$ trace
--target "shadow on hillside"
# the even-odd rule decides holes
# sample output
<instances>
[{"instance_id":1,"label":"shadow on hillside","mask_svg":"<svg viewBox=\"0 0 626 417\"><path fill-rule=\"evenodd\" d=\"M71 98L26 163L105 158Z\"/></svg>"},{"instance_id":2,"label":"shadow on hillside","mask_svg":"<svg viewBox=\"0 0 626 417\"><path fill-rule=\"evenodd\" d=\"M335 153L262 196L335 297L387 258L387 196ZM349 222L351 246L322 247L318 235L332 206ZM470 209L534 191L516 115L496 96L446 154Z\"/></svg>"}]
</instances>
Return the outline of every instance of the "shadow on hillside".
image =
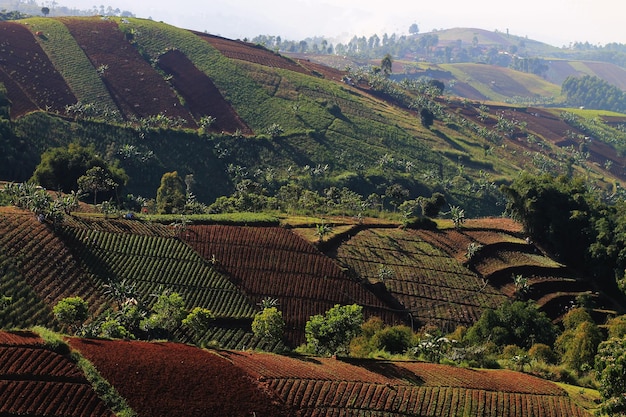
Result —
<instances>
[{"instance_id":1,"label":"shadow on hillside","mask_svg":"<svg viewBox=\"0 0 626 417\"><path fill-rule=\"evenodd\" d=\"M423 385L425 381L419 376L405 368L388 361L369 359L341 358L340 360L355 366L361 367L369 371L383 376L387 378L405 381L413 385Z\"/></svg>"}]
</instances>

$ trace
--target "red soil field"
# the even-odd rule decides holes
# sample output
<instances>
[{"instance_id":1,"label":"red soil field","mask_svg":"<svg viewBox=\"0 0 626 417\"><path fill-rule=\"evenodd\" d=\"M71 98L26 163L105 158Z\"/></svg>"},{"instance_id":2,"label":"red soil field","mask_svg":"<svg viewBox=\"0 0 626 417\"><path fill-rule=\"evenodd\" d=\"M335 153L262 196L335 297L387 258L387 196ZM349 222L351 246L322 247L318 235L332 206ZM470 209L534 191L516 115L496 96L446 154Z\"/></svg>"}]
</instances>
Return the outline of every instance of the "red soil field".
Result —
<instances>
[{"instance_id":1,"label":"red soil field","mask_svg":"<svg viewBox=\"0 0 626 417\"><path fill-rule=\"evenodd\" d=\"M310 72L295 62L285 57L268 50L263 47L241 41L237 41L198 32L193 32L195 33L210 44L226 57L258 64L270 67L281 68L310 75Z\"/></svg>"},{"instance_id":2,"label":"red soil field","mask_svg":"<svg viewBox=\"0 0 626 417\"><path fill-rule=\"evenodd\" d=\"M102 78L118 107L126 118L133 116L141 118L157 115L162 113L169 117L186 119L188 127L195 127L195 123L191 114L179 101L175 93L167 83L125 38L115 22L111 21L92 18L88 19L60 18L79 45L84 51L94 67L98 68L102 65L108 66Z\"/></svg>"},{"instance_id":3,"label":"red soil field","mask_svg":"<svg viewBox=\"0 0 626 417\"><path fill-rule=\"evenodd\" d=\"M40 222L30 212L10 207L0 207L0 247L8 257L19 257L20 261L19 268L22 274L35 293L49 305L54 305L63 298L73 296L80 296L87 300L94 311L105 304L105 300L98 287L85 272L64 242L55 234L51 226Z\"/></svg>"},{"instance_id":4,"label":"red soil field","mask_svg":"<svg viewBox=\"0 0 626 417\"><path fill-rule=\"evenodd\" d=\"M86 417L114 417L114 415L95 393L83 374L68 357L51 351L44 347L43 341L31 332L0 332L0 415L5 416Z\"/></svg>"},{"instance_id":5,"label":"red soil field","mask_svg":"<svg viewBox=\"0 0 626 417\"><path fill-rule=\"evenodd\" d=\"M321 253L312 245L291 231L280 227L252 227L213 225L193 225L188 227L184 239L189 244L207 260L216 259L218 269L226 272L231 278L250 298L254 302L259 302L265 297L277 298L286 321L286 336L290 344L296 345L304 342L304 327L310 316L323 313L337 304L343 305L356 303L364 306L364 315L368 317L376 314L389 324L402 322L402 316L394 312L382 301L361 284L349 278L334 261Z\"/></svg>"},{"instance_id":6,"label":"red soil field","mask_svg":"<svg viewBox=\"0 0 626 417\"><path fill-rule=\"evenodd\" d=\"M268 388L267 384L254 380L243 370L233 365L231 361L215 353L182 344L94 340L69 339L70 345L94 364L99 371L117 390L127 401L130 407L141 417L197 417L218 416L222 417L261 416L284 416L293 415Z\"/></svg>"},{"instance_id":7,"label":"red soil field","mask_svg":"<svg viewBox=\"0 0 626 417\"><path fill-rule=\"evenodd\" d=\"M529 415L564 416L590 416L587 412L577 407L556 384L529 375L506 370L478 370L419 362L396 362L369 360L293 357L251 352L219 352L237 366L259 380L268 383L284 400L286 404L294 407L302 416L346 416L365 411L382 413L386 416L418 415L423 416L468 415L477 416L525 416Z\"/></svg>"},{"instance_id":8,"label":"red soil field","mask_svg":"<svg viewBox=\"0 0 626 417\"><path fill-rule=\"evenodd\" d=\"M9 97L12 102L11 117L15 118L28 112L40 109L63 112L66 105L71 105L77 101L64 79L55 68L28 28L21 23L9 22L0 22L0 82L4 83Z\"/></svg>"},{"instance_id":9,"label":"red soil field","mask_svg":"<svg viewBox=\"0 0 626 417\"><path fill-rule=\"evenodd\" d=\"M177 50L171 50L160 56L158 64L163 71L172 76L171 82L173 86L184 99L192 115L198 120L203 116L209 115L216 118L210 129L217 132L233 132L239 129L245 134L252 134L251 130L238 116L234 109L224 98L208 76L198 69L194 65L183 53Z\"/></svg>"}]
</instances>

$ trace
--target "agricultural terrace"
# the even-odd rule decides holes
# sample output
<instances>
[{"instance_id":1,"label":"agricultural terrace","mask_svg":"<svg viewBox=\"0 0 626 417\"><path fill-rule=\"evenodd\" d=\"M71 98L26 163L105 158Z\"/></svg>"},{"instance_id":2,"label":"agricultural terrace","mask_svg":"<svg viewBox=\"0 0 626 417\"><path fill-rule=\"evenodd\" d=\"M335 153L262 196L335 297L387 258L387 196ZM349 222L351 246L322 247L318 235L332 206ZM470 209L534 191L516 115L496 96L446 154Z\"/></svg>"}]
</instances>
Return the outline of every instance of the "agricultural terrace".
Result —
<instances>
[{"instance_id":1,"label":"agricultural terrace","mask_svg":"<svg viewBox=\"0 0 626 417\"><path fill-rule=\"evenodd\" d=\"M459 325L470 325L479 318L485 308L495 308L507 297L465 267L461 263L424 240L418 231L395 229L368 229L360 232L340 246L337 251L337 261L363 280L381 285L408 310L416 321L415 325L432 324L451 331Z\"/></svg>"},{"instance_id":2,"label":"agricultural terrace","mask_svg":"<svg viewBox=\"0 0 626 417\"><path fill-rule=\"evenodd\" d=\"M196 33L164 24L143 19L127 19L128 23L121 24L120 29L133 38L134 44L146 55L156 62L160 56L170 50L179 50L191 61L196 68L208 75L226 101L230 103L245 123L254 131L265 128L272 123L279 122L282 114L289 114L287 104L278 109L270 108L271 112L265 110L270 97L234 63L222 54ZM247 129L244 133L250 133Z\"/></svg>"},{"instance_id":3,"label":"agricultural terrace","mask_svg":"<svg viewBox=\"0 0 626 417\"><path fill-rule=\"evenodd\" d=\"M184 100L187 107L198 122L204 116L210 116L216 119L210 127L210 131L221 132L234 132L238 130L245 133L251 133L251 131L239 117L230 104L226 101L210 78L196 67L180 50L171 50L159 56L158 66L171 77L170 82Z\"/></svg>"},{"instance_id":4,"label":"agricultural terrace","mask_svg":"<svg viewBox=\"0 0 626 417\"><path fill-rule=\"evenodd\" d=\"M45 348L37 336L24 332L17 333L3 332L0 335L0 414L4 416L97 417L114 417L113 412L102 402L77 366L66 357Z\"/></svg>"},{"instance_id":5,"label":"agricultural terrace","mask_svg":"<svg viewBox=\"0 0 626 417\"><path fill-rule=\"evenodd\" d=\"M459 261L464 263L481 278L509 298L521 297L535 300L539 308L553 319L559 319L573 304L577 296L585 294L593 296L597 312L603 316L616 308L609 298L596 294L596 290L590 282L576 278L575 273L542 253L535 245L529 244L522 238L521 225L509 219L482 219L470 220L460 229L428 230L419 230L415 232L423 239ZM473 244L481 248L468 260L468 247ZM516 276L524 279L523 287L513 281Z\"/></svg>"},{"instance_id":6,"label":"agricultural terrace","mask_svg":"<svg viewBox=\"0 0 626 417\"><path fill-rule=\"evenodd\" d=\"M294 414L268 389L267 384L253 379L244 371L217 353L181 344L74 339L68 341L72 347L86 357L126 400L130 407L141 417L165 416L172 417L203 417L210 416L235 417L256 415L261 416L290 416Z\"/></svg>"},{"instance_id":7,"label":"agricultural terrace","mask_svg":"<svg viewBox=\"0 0 626 417\"><path fill-rule=\"evenodd\" d=\"M577 407L560 387L553 383L528 375L506 370L478 370L417 362L395 362L348 359L344 361L328 358L286 357L263 353L245 352L219 352L236 366L250 373L253 378L265 382L282 398L286 405L292 407L304 416L338 416L366 410L377 415L394 416L418 415L423 416L465 416L523 416L534 415L567 416L589 416L587 412Z\"/></svg>"},{"instance_id":8,"label":"agricultural terrace","mask_svg":"<svg viewBox=\"0 0 626 417\"><path fill-rule=\"evenodd\" d=\"M218 318L241 319L251 319L254 311L253 307L242 293L224 276L203 259L191 248L178 238L108 232L81 228L65 227L62 232L67 243L101 286L110 281L126 281L135 285L135 290L143 297L143 301L149 305L157 299L147 297L151 294L159 293L164 288L181 293L189 309L197 306L210 309Z\"/></svg>"},{"instance_id":9,"label":"agricultural terrace","mask_svg":"<svg viewBox=\"0 0 626 417\"><path fill-rule=\"evenodd\" d=\"M0 314L4 326L18 325L22 326L38 324L55 327L51 306L66 297L79 296L89 302L92 312L96 313L104 302L104 297L97 284L81 266L79 261L49 225L39 222L31 212L11 207L0 207L0 260L2 264L0 289L3 295L13 297L12 306Z\"/></svg>"},{"instance_id":10,"label":"agricultural terrace","mask_svg":"<svg viewBox=\"0 0 626 417\"><path fill-rule=\"evenodd\" d=\"M103 110L110 114L119 110L110 95L105 84L90 61L70 33L66 26L57 19L45 18L31 18L25 21L36 35L36 39L69 85L76 98L83 103L97 104L98 108Z\"/></svg>"},{"instance_id":11,"label":"agricultural terrace","mask_svg":"<svg viewBox=\"0 0 626 417\"><path fill-rule=\"evenodd\" d=\"M60 73L56 69L27 26L21 23L9 22L0 22L0 82L4 83L12 102L11 117L15 118L29 111L40 109L63 112L66 106L75 103L76 99Z\"/></svg>"},{"instance_id":12,"label":"agricultural terrace","mask_svg":"<svg viewBox=\"0 0 626 417\"><path fill-rule=\"evenodd\" d=\"M196 34L206 41L228 58L250 62L265 66L279 68L311 75L311 72L307 70L293 60L271 51L261 46L202 33L196 32Z\"/></svg>"},{"instance_id":13,"label":"agricultural terrace","mask_svg":"<svg viewBox=\"0 0 626 417\"><path fill-rule=\"evenodd\" d=\"M163 114L174 119L181 118L187 121L187 126L195 126L193 118L189 112L180 102L174 90L169 86L165 80L141 55L134 46L129 43L114 21L108 19L94 18L60 18L61 22L65 24L100 75L124 117L128 118L132 116L143 118Z\"/></svg>"},{"instance_id":14,"label":"agricultural terrace","mask_svg":"<svg viewBox=\"0 0 626 417\"><path fill-rule=\"evenodd\" d=\"M288 229L277 227L256 227L213 225L191 225L187 229L183 239L206 259L214 261L218 269L228 274L241 290L256 304L266 297L278 299L278 307L283 313L286 323L286 337L291 344L297 345L304 341L304 330L306 322L313 315L322 314L337 304L343 305L356 303L363 306L365 316L379 316L386 322L391 324L400 322L407 317L391 309L364 285L349 278L333 260L325 256L312 245Z\"/></svg>"}]
</instances>

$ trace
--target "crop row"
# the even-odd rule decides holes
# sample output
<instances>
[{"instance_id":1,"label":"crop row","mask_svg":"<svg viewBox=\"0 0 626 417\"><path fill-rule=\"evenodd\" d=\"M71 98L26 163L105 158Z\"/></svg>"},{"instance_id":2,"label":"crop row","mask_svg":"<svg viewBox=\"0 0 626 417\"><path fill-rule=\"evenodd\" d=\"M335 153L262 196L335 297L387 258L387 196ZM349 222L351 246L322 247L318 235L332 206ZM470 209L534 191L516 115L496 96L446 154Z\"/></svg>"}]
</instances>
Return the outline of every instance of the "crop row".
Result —
<instances>
[{"instance_id":1,"label":"crop row","mask_svg":"<svg viewBox=\"0 0 626 417\"><path fill-rule=\"evenodd\" d=\"M319 253L311 244L300 238L291 231L287 229L279 227L253 227L221 225L192 225L188 227L189 236L185 239L191 244L197 243L202 255L211 255L209 252L212 245L244 246L248 246L252 245L259 248L270 248L274 250L284 250L296 252Z\"/></svg>"},{"instance_id":2,"label":"crop row","mask_svg":"<svg viewBox=\"0 0 626 417\"><path fill-rule=\"evenodd\" d=\"M18 303L10 309L8 314L26 314L36 308L30 303L45 300L46 304L51 305L67 296L81 296L93 305L100 304L102 297L93 281L87 276L65 244L47 225L37 221L32 214L20 211L15 213L0 213L0 246L7 258L2 261L4 265L3 284L8 287L16 284L10 291L18 297L16 301L23 297L31 298L27 293L30 287L37 296L27 303ZM42 308L40 314L51 315L49 309ZM22 295L15 293L19 289ZM41 316L43 320L48 320Z\"/></svg>"},{"instance_id":3,"label":"crop row","mask_svg":"<svg viewBox=\"0 0 626 417\"><path fill-rule=\"evenodd\" d=\"M537 395L488 391L461 388L400 385L395 386L360 382L328 381L293 379L279 379L271 381L270 385L288 405L304 411L304 415L317 415L321 416L336 415L338 410L364 410L407 415L432 416L462 416L466 415L479 416L526 416L531 415L542 416L587 416L588 414L580 409L566 396Z\"/></svg>"},{"instance_id":4,"label":"crop row","mask_svg":"<svg viewBox=\"0 0 626 417\"><path fill-rule=\"evenodd\" d=\"M7 379L7 375L19 379L20 376L30 379L38 377L53 378L70 382L85 382L84 376L73 363L63 356L41 347L38 348L15 346L9 347L0 347L0 379Z\"/></svg>"},{"instance_id":5,"label":"crop row","mask_svg":"<svg viewBox=\"0 0 626 417\"><path fill-rule=\"evenodd\" d=\"M301 343L303 339L303 330L306 322L312 315L321 314L336 304L348 304L357 303L364 306L366 316L377 315L390 322L399 321L395 314L389 310L385 304L363 286L349 278L332 260L316 250L313 246L291 231L276 227L198 226L191 226L188 243L204 257L215 262L220 270L226 271L237 285L256 303L265 297L276 298L285 317L287 338L293 343Z\"/></svg>"},{"instance_id":6,"label":"crop row","mask_svg":"<svg viewBox=\"0 0 626 417\"><path fill-rule=\"evenodd\" d=\"M0 415L17 415L62 417L113 417L114 415L104 404L87 383L83 384L60 382L26 381L0 380Z\"/></svg>"},{"instance_id":7,"label":"crop row","mask_svg":"<svg viewBox=\"0 0 626 417\"><path fill-rule=\"evenodd\" d=\"M140 235L167 237L173 237L177 234L174 227L155 222L146 221L115 219L95 219L79 216L67 216L64 221L65 224L73 228L79 228L96 231L116 233L126 233Z\"/></svg>"},{"instance_id":8,"label":"crop row","mask_svg":"<svg viewBox=\"0 0 626 417\"><path fill-rule=\"evenodd\" d=\"M88 269L97 276L102 284L106 283L110 280L118 281L125 280L136 283L136 290L145 296L159 292L162 287L169 288L182 294L186 299L188 307L198 306L208 308L217 316L228 317L250 317L253 312L253 308L246 298L228 279L195 253L189 246L177 239L124 233L111 233L68 228L65 232Z\"/></svg>"},{"instance_id":9,"label":"crop row","mask_svg":"<svg viewBox=\"0 0 626 417\"><path fill-rule=\"evenodd\" d=\"M11 302L9 306L0 310L0 324L1 328L30 327L36 325L53 326L53 316L51 310L26 282L23 276L17 269L12 259L8 258L5 254L0 253L0 296L11 297Z\"/></svg>"},{"instance_id":10,"label":"crop row","mask_svg":"<svg viewBox=\"0 0 626 417\"><path fill-rule=\"evenodd\" d=\"M109 87L118 106L125 116L135 115L141 118L157 115L165 111L168 116L193 121L191 115L179 101L175 93L166 82L125 38L115 21L90 18L86 19L67 19L61 19L81 47L95 68L101 68L104 81ZM106 38L106 42L101 41Z\"/></svg>"},{"instance_id":11,"label":"crop row","mask_svg":"<svg viewBox=\"0 0 626 417\"><path fill-rule=\"evenodd\" d=\"M118 110L101 78L97 74L96 70L69 32L65 25L56 19L36 18L31 18L27 22L35 33L42 32L38 37L39 43L66 81L78 99L84 103L94 103L111 111Z\"/></svg>"},{"instance_id":12,"label":"crop row","mask_svg":"<svg viewBox=\"0 0 626 417\"><path fill-rule=\"evenodd\" d=\"M33 35L25 25L13 22L3 22L0 26L0 38L2 42L0 46L0 69L8 75L39 108L48 108L59 111L63 111L66 105L72 104L76 101L65 81L56 70L41 47L35 40Z\"/></svg>"}]
</instances>

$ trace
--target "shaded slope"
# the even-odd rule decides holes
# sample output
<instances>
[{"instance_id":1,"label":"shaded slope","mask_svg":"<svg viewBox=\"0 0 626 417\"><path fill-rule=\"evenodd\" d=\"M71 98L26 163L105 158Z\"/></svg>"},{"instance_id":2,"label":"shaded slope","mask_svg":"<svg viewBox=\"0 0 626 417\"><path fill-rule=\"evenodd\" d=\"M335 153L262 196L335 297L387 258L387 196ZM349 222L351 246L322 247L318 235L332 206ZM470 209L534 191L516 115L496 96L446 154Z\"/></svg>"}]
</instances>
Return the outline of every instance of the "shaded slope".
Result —
<instances>
[{"instance_id":1,"label":"shaded slope","mask_svg":"<svg viewBox=\"0 0 626 417\"><path fill-rule=\"evenodd\" d=\"M51 111L63 112L66 105L73 104L76 100L65 81L51 62L28 28L21 23L9 22L1 22L0 27L0 82L5 83L10 99L15 102L11 110L11 117L17 117L29 111L40 109Z\"/></svg>"},{"instance_id":2,"label":"shaded slope","mask_svg":"<svg viewBox=\"0 0 626 417\"><path fill-rule=\"evenodd\" d=\"M23 314L32 314L19 325L23 326L33 319L42 324L52 325L51 306L66 297L79 296L89 302L91 311L95 313L104 308L105 300L99 286L84 269L51 227L38 221L32 213L3 206L0 210L0 250L6 258L7 265L2 278L7 279L12 269L23 278L22 288L26 295L31 291L36 294L36 298L29 298L27 302L11 307L20 309ZM41 300L45 303L46 307L41 306ZM31 308L40 309L34 312ZM18 316L18 312L13 312Z\"/></svg>"},{"instance_id":3,"label":"shaded slope","mask_svg":"<svg viewBox=\"0 0 626 417\"><path fill-rule=\"evenodd\" d=\"M103 80L116 103L126 118L134 116L140 118L153 116L161 114L173 118L181 118L185 120L187 126L196 126L192 116L179 101L175 93L165 81L125 38L114 21L91 18L87 19L67 18L60 19L66 26L90 60L94 68L101 69Z\"/></svg>"},{"instance_id":4,"label":"shaded slope","mask_svg":"<svg viewBox=\"0 0 626 417\"><path fill-rule=\"evenodd\" d=\"M401 309L389 307L362 284L349 278L332 260L321 253L313 246L289 230L278 227L258 227L207 225L191 225L183 238L207 260L212 259L220 270L225 271L256 304L266 297L276 298L287 323L286 337L293 346L304 342L304 330L306 321L313 315L322 314L336 304L346 305L356 303L362 305L366 316L377 315L390 324L408 319Z\"/></svg>"}]
</instances>

